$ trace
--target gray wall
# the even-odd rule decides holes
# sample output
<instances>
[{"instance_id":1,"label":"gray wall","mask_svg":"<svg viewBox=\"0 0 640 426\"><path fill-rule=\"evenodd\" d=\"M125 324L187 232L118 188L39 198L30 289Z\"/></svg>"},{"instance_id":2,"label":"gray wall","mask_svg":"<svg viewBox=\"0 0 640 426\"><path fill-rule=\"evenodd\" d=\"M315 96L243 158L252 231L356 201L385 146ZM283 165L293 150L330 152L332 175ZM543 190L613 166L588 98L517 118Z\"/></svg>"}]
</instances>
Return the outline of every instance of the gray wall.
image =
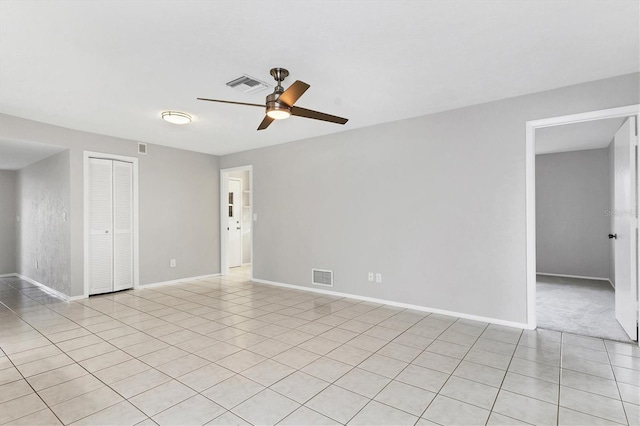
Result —
<instances>
[{"instance_id":1,"label":"gray wall","mask_svg":"<svg viewBox=\"0 0 640 426\"><path fill-rule=\"evenodd\" d=\"M19 170L17 186L18 213L19 219L17 237L17 272L65 294L71 295L70 266L70 220L64 218L64 214L70 211L70 159L68 150L52 156Z\"/></svg>"},{"instance_id":2,"label":"gray wall","mask_svg":"<svg viewBox=\"0 0 640 426\"><path fill-rule=\"evenodd\" d=\"M615 78L399 121L221 157L221 168L253 165L254 212L258 214L258 221L254 223L253 271L255 278L309 287L312 267L335 270L335 291L378 298L522 323L526 322L525 169L525 121L639 103L639 74L632 74ZM383 273L383 284L368 283L368 271Z\"/></svg>"},{"instance_id":3,"label":"gray wall","mask_svg":"<svg viewBox=\"0 0 640 426\"><path fill-rule=\"evenodd\" d=\"M598 149L539 155L536 156L536 218L537 272L553 274L570 275L608 279L610 271L610 243L607 235L610 229L610 217L606 214L610 207L609 148Z\"/></svg>"},{"instance_id":4,"label":"gray wall","mask_svg":"<svg viewBox=\"0 0 640 426\"><path fill-rule=\"evenodd\" d=\"M91 151L122 155L139 158L140 283L145 284L196 276L219 273L219 176L218 157L210 155L149 144L147 155L137 155L137 142L64 128L11 116L0 114L0 138L46 143L69 148L70 174L70 208L69 212L70 236L71 286L68 295L77 297L83 293L84 256L83 189L83 151ZM169 259L177 259L177 268L169 268Z\"/></svg>"},{"instance_id":5,"label":"gray wall","mask_svg":"<svg viewBox=\"0 0 640 426\"><path fill-rule=\"evenodd\" d=\"M216 273L220 273L219 202L219 178L218 157L210 155L149 144L147 156L140 156L139 172L140 176L139 198L140 208L140 283L145 284ZM170 268L170 259L176 259L176 268Z\"/></svg>"},{"instance_id":6,"label":"gray wall","mask_svg":"<svg viewBox=\"0 0 640 426\"><path fill-rule=\"evenodd\" d=\"M0 170L0 275L14 273L17 271L16 266L16 189L16 172L11 170Z\"/></svg>"}]
</instances>

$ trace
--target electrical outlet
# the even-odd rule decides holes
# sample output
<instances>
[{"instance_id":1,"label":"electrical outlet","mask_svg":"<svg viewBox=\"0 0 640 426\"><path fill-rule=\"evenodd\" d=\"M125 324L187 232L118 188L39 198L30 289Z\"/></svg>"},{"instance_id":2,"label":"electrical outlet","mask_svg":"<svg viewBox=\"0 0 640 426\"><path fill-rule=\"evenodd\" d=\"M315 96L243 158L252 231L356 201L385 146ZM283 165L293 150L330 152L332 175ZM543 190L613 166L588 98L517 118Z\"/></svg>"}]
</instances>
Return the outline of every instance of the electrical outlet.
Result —
<instances>
[{"instance_id":1,"label":"electrical outlet","mask_svg":"<svg viewBox=\"0 0 640 426\"><path fill-rule=\"evenodd\" d=\"M376 281L377 283L381 283L382 281L382 274L380 273L376 273Z\"/></svg>"},{"instance_id":2,"label":"electrical outlet","mask_svg":"<svg viewBox=\"0 0 640 426\"><path fill-rule=\"evenodd\" d=\"M373 272L369 272L368 275L368 280L369 282L373 282L374 280L374 274Z\"/></svg>"},{"instance_id":3,"label":"electrical outlet","mask_svg":"<svg viewBox=\"0 0 640 426\"><path fill-rule=\"evenodd\" d=\"M171 259L170 262L170 266L171 268L175 268L176 266L176 259Z\"/></svg>"}]
</instances>

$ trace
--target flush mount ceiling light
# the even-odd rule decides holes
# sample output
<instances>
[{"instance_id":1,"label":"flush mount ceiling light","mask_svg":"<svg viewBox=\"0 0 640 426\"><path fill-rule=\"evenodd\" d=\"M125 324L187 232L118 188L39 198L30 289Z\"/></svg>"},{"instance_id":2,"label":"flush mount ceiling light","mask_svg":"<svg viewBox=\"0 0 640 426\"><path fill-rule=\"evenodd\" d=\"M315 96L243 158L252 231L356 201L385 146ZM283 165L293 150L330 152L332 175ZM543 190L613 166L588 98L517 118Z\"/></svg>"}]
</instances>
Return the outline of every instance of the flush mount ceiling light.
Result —
<instances>
[{"instance_id":1,"label":"flush mount ceiling light","mask_svg":"<svg viewBox=\"0 0 640 426\"><path fill-rule=\"evenodd\" d=\"M165 111L160 114L164 120L173 124L187 124L192 121L192 117L188 114L183 112L173 111Z\"/></svg>"}]
</instances>

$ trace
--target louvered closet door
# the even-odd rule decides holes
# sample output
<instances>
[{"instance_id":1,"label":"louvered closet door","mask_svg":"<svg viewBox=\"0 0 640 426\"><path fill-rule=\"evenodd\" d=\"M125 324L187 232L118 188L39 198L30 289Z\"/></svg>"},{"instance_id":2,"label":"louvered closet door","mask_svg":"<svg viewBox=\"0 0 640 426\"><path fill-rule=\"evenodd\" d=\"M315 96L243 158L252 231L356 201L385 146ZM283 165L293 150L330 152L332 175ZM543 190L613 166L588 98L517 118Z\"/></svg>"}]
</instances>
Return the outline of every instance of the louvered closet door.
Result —
<instances>
[{"instance_id":1,"label":"louvered closet door","mask_svg":"<svg viewBox=\"0 0 640 426\"><path fill-rule=\"evenodd\" d=\"M114 290L117 291L133 287L133 214L132 191L133 167L132 163L117 161L113 161L113 190L114 194L113 201L114 245L114 266L113 270L114 280Z\"/></svg>"},{"instance_id":2,"label":"louvered closet door","mask_svg":"<svg viewBox=\"0 0 640 426\"><path fill-rule=\"evenodd\" d=\"M90 231L89 242L89 281L90 294L98 294L113 291L113 197L112 160L90 158L89 163L89 227Z\"/></svg>"},{"instance_id":3,"label":"louvered closet door","mask_svg":"<svg viewBox=\"0 0 640 426\"><path fill-rule=\"evenodd\" d=\"M89 281L90 294L97 294L133 288L133 164L121 161L91 158L90 162L89 195L90 202L89 221L90 232L89 251Z\"/></svg>"}]
</instances>

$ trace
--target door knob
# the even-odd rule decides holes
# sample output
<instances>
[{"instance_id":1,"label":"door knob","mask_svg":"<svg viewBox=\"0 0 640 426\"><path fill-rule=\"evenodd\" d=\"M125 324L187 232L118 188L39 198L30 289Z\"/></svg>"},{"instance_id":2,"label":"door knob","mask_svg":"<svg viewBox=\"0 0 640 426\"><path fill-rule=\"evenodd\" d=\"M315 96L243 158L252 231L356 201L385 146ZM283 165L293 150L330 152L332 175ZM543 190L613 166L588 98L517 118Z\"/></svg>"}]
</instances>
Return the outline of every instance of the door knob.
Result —
<instances>
[{"instance_id":1,"label":"door knob","mask_svg":"<svg viewBox=\"0 0 640 426\"><path fill-rule=\"evenodd\" d=\"M608 234L608 238L611 239L617 239L617 234Z\"/></svg>"}]
</instances>

